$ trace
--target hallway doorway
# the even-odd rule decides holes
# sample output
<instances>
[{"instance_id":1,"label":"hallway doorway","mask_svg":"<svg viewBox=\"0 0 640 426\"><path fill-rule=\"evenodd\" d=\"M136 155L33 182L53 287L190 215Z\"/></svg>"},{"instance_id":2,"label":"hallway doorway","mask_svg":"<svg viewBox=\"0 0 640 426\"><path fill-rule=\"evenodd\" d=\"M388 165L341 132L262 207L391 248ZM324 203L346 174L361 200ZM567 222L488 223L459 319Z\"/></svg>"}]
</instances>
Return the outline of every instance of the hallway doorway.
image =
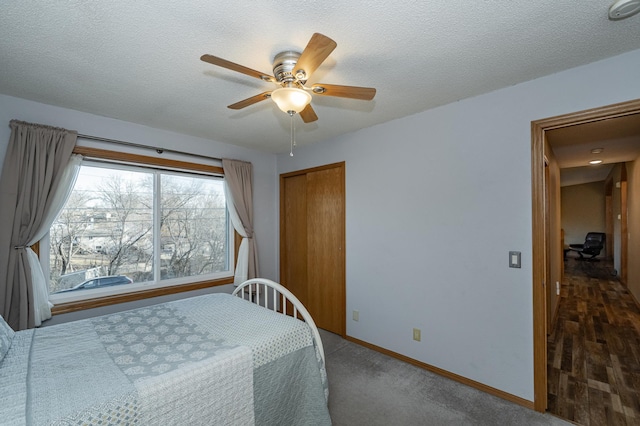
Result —
<instances>
[{"instance_id":1,"label":"hallway doorway","mask_svg":"<svg viewBox=\"0 0 640 426\"><path fill-rule=\"evenodd\" d=\"M553 130L593 123L624 117L635 116L640 117L640 100L623 103L536 121L532 122L532 227L533 287L534 345L534 408L538 411L546 411L547 405L547 297L552 288L552 283L546 281L547 255L552 248L547 233L547 224L545 197L545 153L548 148L546 132ZM554 251L562 253L562 247L553 247Z\"/></svg>"}]
</instances>

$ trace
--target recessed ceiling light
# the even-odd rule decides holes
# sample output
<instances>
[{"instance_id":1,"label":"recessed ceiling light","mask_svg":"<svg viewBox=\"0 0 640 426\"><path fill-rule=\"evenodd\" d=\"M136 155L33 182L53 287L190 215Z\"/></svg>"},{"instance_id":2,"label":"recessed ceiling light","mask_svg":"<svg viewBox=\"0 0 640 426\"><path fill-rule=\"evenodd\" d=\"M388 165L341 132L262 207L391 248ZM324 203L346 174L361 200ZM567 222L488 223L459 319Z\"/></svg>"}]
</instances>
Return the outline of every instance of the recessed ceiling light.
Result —
<instances>
[{"instance_id":1,"label":"recessed ceiling light","mask_svg":"<svg viewBox=\"0 0 640 426\"><path fill-rule=\"evenodd\" d=\"M588 162L590 163L588 164L595 165L602 163L602 160L593 160Z\"/></svg>"},{"instance_id":2,"label":"recessed ceiling light","mask_svg":"<svg viewBox=\"0 0 640 426\"><path fill-rule=\"evenodd\" d=\"M605 150L602 148L595 148L591 150L591 153L594 154L599 154L603 152Z\"/></svg>"}]
</instances>

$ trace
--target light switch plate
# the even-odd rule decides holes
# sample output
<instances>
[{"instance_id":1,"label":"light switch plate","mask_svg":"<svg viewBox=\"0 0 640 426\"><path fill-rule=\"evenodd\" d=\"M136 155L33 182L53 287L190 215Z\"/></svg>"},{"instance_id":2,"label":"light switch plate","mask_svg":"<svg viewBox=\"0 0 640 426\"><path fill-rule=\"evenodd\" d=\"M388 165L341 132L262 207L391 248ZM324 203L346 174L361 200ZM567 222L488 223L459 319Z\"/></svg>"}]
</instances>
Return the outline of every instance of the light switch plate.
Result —
<instances>
[{"instance_id":1,"label":"light switch plate","mask_svg":"<svg viewBox=\"0 0 640 426\"><path fill-rule=\"evenodd\" d=\"M521 252L517 251L510 251L509 254L509 267L512 268L521 268Z\"/></svg>"}]
</instances>

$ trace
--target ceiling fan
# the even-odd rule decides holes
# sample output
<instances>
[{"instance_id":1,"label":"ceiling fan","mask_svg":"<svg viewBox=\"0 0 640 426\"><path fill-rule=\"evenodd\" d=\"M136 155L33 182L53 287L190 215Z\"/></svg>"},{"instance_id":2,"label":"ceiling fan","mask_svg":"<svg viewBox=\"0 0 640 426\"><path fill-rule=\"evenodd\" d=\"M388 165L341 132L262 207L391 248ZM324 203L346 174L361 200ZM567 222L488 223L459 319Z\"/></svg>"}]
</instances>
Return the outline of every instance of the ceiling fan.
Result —
<instances>
[{"instance_id":1,"label":"ceiling fan","mask_svg":"<svg viewBox=\"0 0 640 426\"><path fill-rule=\"evenodd\" d=\"M287 51L278 53L273 60L273 76L243 66L215 56L207 54L201 56L202 61L248 75L265 81L274 83L280 87L272 91L267 91L227 106L231 109L241 109L269 98L273 100L281 110L292 117L298 112L305 123L315 122L318 118L310 103L312 98L311 94L365 100L372 100L377 90L373 88L316 83L308 87L304 85L311 75L323 62L337 46L336 42L326 36L319 33L314 33L303 52Z\"/></svg>"}]
</instances>

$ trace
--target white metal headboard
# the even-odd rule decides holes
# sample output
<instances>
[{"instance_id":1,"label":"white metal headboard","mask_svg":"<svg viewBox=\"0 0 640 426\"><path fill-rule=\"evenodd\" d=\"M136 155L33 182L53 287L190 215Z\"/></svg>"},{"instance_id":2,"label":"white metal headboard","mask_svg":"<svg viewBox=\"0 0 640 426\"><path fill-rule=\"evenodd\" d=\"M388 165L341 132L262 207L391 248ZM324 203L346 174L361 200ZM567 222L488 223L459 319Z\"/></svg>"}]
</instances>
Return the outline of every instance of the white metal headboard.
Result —
<instances>
[{"instance_id":1,"label":"white metal headboard","mask_svg":"<svg viewBox=\"0 0 640 426\"><path fill-rule=\"evenodd\" d=\"M324 366L325 360L325 356L322 342L316 325L308 311L295 295L282 285L271 280L260 278L256 278L245 281L236 288L232 294L257 304L271 310L287 315L287 301L291 303L293 307L293 317L299 319L300 315L303 321L307 323L310 327L315 344L319 351Z\"/></svg>"}]
</instances>

